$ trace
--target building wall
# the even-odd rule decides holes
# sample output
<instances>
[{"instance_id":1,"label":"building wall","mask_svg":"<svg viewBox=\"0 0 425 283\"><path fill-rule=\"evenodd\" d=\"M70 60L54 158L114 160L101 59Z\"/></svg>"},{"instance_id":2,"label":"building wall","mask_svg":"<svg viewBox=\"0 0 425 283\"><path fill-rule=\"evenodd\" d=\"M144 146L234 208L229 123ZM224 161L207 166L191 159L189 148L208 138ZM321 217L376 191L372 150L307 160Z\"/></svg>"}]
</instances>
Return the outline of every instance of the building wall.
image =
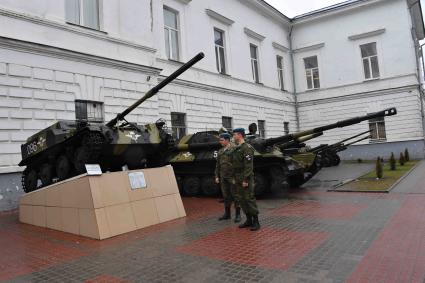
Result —
<instances>
[{"instance_id":1,"label":"building wall","mask_svg":"<svg viewBox=\"0 0 425 283\"><path fill-rule=\"evenodd\" d=\"M295 64L297 88L298 110L301 128L303 130L392 107L397 107L398 115L385 118L388 143L382 143L370 147L370 149L381 148L383 153L393 148L393 143L401 141L421 141L424 135L422 119L421 100L414 46L411 30L412 26L406 1L389 0L391 1L373 1L369 4L340 13L296 22L294 28L294 38ZM360 49L360 45L376 41L380 73L380 79L367 81L365 80ZM335 142L369 129L367 121L360 124L327 132L321 137L313 140L308 144L315 145ZM317 90L307 90L303 59L309 56L318 56L321 88ZM342 154L344 158L375 158L372 153L377 150L365 150L363 145L360 150L352 150ZM416 158L422 158L424 154L423 141L414 145L409 143ZM367 140L360 143L365 145L371 142Z\"/></svg>"},{"instance_id":2,"label":"building wall","mask_svg":"<svg viewBox=\"0 0 425 283\"><path fill-rule=\"evenodd\" d=\"M220 128L222 116L231 116L235 127L247 127L249 123L266 120L267 137L283 135L283 122L290 122L290 131L296 131L296 115L289 35L291 28L288 19L267 7L261 1L213 0L194 1L176 0L115 0L101 1L101 31L96 31L65 23L65 1L51 0L0 0L0 25L9 27L0 30L0 147L2 151L0 162L0 173L21 170L16 166L20 159L20 145L29 136L59 119L75 119L74 99L98 100L105 102L105 119L109 120L140 97L151 87L200 51L205 52L206 58L132 113L127 119L140 123L150 122L162 117L170 124L170 112L183 112L187 114L187 132ZM298 107L301 130L396 105L400 114L387 119L388 142L423 140L423 131L413 43L410 33L410 17L404 0L389 0L365 7L313 20L296 20L293 28L292 39L294 54ZM163 5L179 11L181 63L166 59L164 39ZM364 82L358 44L377 39L381 71L381 80ZM318 54L322 89L315 91L305 91L305 77L302 57ZM216 71L213 38L214 26L225 31L228 75L221 75ZM253 83L250 64L249 43L259 45L260 74L261 84ZM342 131L334 130L311 144L329 142L367 128L364 123ZM284 59L285 91L279 90L275 55L281 55ZM385 28L385 33L353 41L347 37ZM227 23L207 13L207 9L228 19ZM389 16L396 13L398 17Z\"/></svg>"}]
</instances>

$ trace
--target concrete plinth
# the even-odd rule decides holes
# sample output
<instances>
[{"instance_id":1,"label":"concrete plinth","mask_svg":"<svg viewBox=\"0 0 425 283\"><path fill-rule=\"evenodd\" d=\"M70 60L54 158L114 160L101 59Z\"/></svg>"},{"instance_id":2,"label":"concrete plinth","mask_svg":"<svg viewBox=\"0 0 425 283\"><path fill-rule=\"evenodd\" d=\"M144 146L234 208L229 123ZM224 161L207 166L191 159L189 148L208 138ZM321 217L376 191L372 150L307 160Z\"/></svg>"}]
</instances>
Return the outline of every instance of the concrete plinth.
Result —
<instances>
[{"instance_id":1,"label":"concrete plinth","mask_svg":"<svg viewBox=\"0 0 425 283\"><path fill-rule=\"evenodd\" d=\"M99 176L81 175L22 196L20 200L19 213L20 221L25 223L97 239L104 239L146 227L186 216L173 171L171 165L166 167L121 172L105 173ZM139 181L144 179L140 172L144 174L145 186Z\"/></svg>"}]
</instances>

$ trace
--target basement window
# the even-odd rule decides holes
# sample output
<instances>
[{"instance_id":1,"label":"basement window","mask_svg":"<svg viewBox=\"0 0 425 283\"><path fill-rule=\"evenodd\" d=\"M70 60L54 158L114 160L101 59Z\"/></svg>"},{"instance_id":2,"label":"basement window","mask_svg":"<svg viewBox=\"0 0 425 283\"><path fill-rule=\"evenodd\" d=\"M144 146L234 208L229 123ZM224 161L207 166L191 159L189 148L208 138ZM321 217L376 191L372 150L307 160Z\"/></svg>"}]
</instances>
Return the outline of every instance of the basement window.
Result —
<instances>
[{"instance_id":1,"label":"basement window","mask_svg":"<svg viewBox=\"0 0 425 283\"><path fill-rule=\"evenodd\" d=\"M104 105L102 102L83 100L76 100L75 102L75 106L76 120L82 121L95 122L104 122Z\"/></svg>"}]
</instances>

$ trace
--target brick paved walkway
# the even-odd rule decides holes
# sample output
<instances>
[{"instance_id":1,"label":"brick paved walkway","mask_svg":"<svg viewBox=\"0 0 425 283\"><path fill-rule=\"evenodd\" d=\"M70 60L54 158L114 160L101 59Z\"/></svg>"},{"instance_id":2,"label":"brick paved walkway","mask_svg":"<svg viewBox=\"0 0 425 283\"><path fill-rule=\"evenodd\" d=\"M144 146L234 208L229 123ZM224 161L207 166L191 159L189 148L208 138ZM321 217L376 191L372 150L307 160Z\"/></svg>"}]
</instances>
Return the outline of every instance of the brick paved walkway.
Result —
<instances>
[{"instance_id":1,"label":"brick paved walkway","mask_svg":"<svg viewBox=\"0 0 425 283\"><path fill-rule=\"evenodd\" d=\"M16 212L0 213L0 281L29 282L267 282L424 282L425 274L425 179L421 177L425 171L425 163L421 165L390 194L325 192L323 186L318 187L310 186L306 189L290 193L289 198L277 197L260 199L262 231L254 232L239 229L231 222L220 222L216 219L221 213L221 204L213 199L184 198L188 217L106 240L97 241L18 223Z\"/></svg>"}]
</instances>

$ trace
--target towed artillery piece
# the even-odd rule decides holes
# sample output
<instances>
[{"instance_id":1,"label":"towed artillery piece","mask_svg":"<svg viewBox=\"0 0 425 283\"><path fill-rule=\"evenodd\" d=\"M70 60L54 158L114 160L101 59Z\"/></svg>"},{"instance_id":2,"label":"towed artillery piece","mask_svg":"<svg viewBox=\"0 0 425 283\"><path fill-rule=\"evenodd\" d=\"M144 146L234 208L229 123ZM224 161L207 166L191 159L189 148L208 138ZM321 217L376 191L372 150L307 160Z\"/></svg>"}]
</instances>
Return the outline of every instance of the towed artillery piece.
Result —
<instances>
[{"instance_id":1,"label":"towed artillery piece","mask_svg":"<svg viewBox=\"0 0 425 283\"><path fill-rule=\"evenodd\" d=\"M349 146L367 139L372 137L369 135L356 140L349 143L345 143L348 141L361 136L365 134L370 134L371 130L364 132L346 139L334 144L330 145L322 145L310 150L315 153L320 154L322 162L322 167L328 167L337 166L340 164L341 160L337 153L346 150Z\"/></svg>"},{"instance_id":2,"label":"towed artillery piece","mask_svg":"<svg viewBox=\"0 0 425 283\"><path fill-rule=\"evenodd\" d=\"M141 98L106 124L91 122L86 120L68 121L60 121L28 138L25 144L21 145L22 160L18 165L26 167L22 175L22 184L24 192L31 192L41 187L49 185L56 180L64 180L68 178L85 172L85 164L98 163L103 170L116 171L126 165L130 169L135 169L161 166L166 164L168 154L174 143L172 136L167 131L165 127L165 121L161 119L155 123L140 125L127 121L125 117L142 103L156 94L164 87L203 58L205 54L199 53L173 73L151 89Z\"/></svg>"},{"instance_id":3,"label":"towed artillery piece","mask_svg":"<svg viewBox=\"0 0 425 283\"><path fill-rule=\"evenodd\" d=\"M318 152L313 152L296 148L302 144L296 141L306 141L320 136L325 132L333 129L346 127L379 117L392 116L397 114L396 108L388 108L388 109L358 117L347 119L323 126L307 130L298 132L275 138L263 139L258 137L250 140L251 145L258 150L265 151L278 147L285 156L290 156L293 161L303 168L301 173L299 169L296 174L289 174L287 180L291 187L297 187L308 181L312 177L319 172L322 167L322 155ZM293 149L286 146L296 145Z\"/></svg>"}]
</instances>

